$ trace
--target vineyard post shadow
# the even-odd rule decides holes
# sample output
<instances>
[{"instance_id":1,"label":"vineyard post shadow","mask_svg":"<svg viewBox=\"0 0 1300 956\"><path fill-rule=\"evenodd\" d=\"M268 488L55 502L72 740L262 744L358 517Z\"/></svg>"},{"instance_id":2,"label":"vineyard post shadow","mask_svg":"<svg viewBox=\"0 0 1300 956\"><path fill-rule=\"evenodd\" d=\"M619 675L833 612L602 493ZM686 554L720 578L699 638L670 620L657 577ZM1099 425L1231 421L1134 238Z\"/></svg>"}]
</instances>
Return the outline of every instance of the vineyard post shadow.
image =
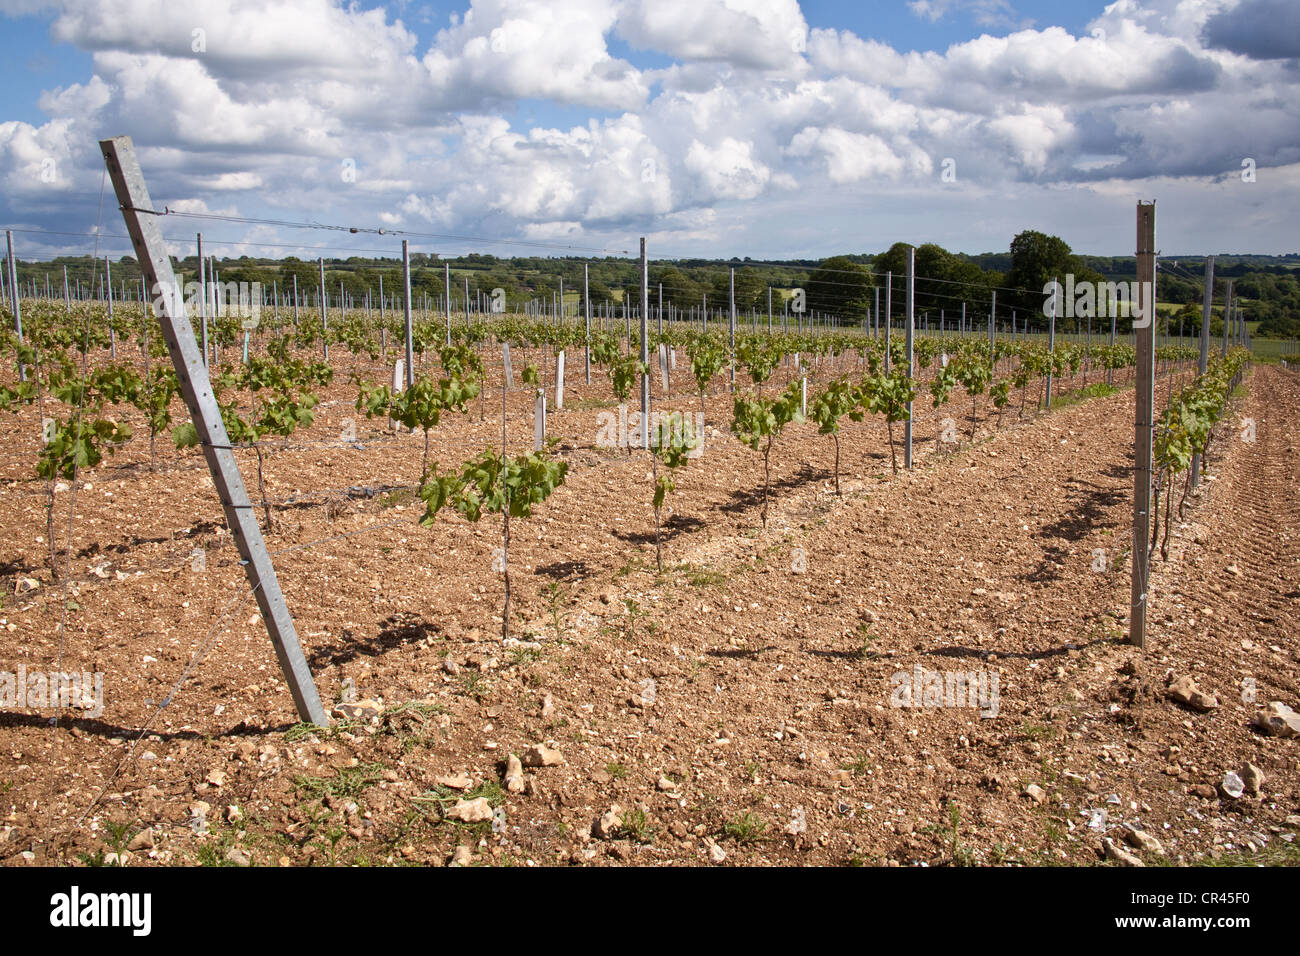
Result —
<instances>
[{"instance_id":1,"label":"vineyard post shadow","mask_svg":"<svg viewBox=\"0 0 1300 956\"><path fill-rule=\"evenodd\" d=\"M181 392L199 437L212 479L286 682L301 719L325 727L329 724L253 511L225 429L207 371L184 304L130 137L120 136L99 143L135 251L146 281L158 296L156 312L180 385Z\"/></svg>"}]
</instances>

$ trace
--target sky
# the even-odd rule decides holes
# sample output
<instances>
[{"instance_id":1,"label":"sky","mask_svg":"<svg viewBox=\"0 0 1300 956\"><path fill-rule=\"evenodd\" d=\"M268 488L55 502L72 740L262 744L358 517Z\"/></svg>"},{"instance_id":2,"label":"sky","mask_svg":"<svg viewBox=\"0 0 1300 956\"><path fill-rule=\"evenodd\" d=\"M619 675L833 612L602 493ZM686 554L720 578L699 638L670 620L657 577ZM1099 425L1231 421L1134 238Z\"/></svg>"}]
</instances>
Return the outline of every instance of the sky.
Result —
<instances>
[{"instance_id":1,"label":"sky","mask_svg":"<svg viewBox=\"0 0 1300 956\"><path fill-rule=\"evenodd\" d=\"M0 227L14 229L18 258L130 251L96 142L115 134L132 136L155 205L176 212L159 220L175 254L192 254L196 231L219 256L396 255L405 232L414 252L633 256L645 236L651 257L786 259L881 251L898 240L970 253L1006 251L1014 235L1028 227L1061 236L1079 253L1132 255L1137 201L1157 200L1157 246L1163 254L1300 253L1300 2L1296 0L1118 0L1114 3L1031 0L490 0L374 3L303 0L0 0L0 55L8 66L0 115ZM386 230L386 235L295 228L301 222ZM200 219L203 215L273 220L278 224Z\"/></svg>"}]
</instances>

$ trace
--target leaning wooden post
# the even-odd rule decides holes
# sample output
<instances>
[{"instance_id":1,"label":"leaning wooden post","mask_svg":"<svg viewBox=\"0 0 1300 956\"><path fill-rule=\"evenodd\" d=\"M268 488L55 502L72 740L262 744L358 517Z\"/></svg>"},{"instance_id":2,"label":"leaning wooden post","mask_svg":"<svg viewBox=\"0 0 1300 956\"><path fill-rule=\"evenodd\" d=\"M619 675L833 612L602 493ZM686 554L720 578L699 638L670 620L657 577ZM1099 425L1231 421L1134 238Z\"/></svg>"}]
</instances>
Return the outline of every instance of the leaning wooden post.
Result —
<instances>
[{"instance_id":1,"label":"leaning wooden post","mask_svg":"<svg viewBox=\"0 0 1300 956\"><path fill-rule=\"evenodd\" d=\"M181 393L193 421L216 490L255 597L301 720L323 726L329 724L253 511L193 332L130 137L121 136L99 142L142 273L157 296L157 317L179 380Z\"/></svg>"},{"instance_id":2,"label":"leaning wooden post","mask_svg":"<svg viewBox=\"0 0 1300 956\"><path fill-rule=\"evenodd\" d=\"M1129 643L1145 648L1152 486L1152 452L1154 425L1154 333L1156 305L1155 274L1155 202L1137 204L1137 275L1140 306L1139 317L1134 323L1137 353L1136 374L1135 442L1132 574Z\"/></svg>"}]
</instances>

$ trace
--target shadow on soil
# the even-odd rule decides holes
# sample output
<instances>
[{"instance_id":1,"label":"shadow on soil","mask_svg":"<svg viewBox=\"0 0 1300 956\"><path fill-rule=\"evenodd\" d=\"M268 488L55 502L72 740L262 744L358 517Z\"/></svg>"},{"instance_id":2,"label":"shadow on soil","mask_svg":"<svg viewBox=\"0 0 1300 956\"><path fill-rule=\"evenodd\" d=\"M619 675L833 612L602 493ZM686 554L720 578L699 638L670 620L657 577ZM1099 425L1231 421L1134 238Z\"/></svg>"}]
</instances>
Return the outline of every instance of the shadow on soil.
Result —
<instances>
[{"instance_id":1,"label":"shadow on soil","mask_svg":"<svg viewBox=\"0 0 1300 956\"><path fill-rule=\"evenodd\" d=\"M1036 651L1015 652L986 648L977 648L954 646L919 652L920 657L933 657L985 659L994 654L999 659L1011 659L1040 660L1067 655L1071 651L1079 651L1099 645L1119 643L1117 638L1095 638L1082 643L1068 642L1060 646Z\"/></svg>"},{"instance_id":2,"label":"shadow on soil","mask_svg":"<svg viewBox=\"0 0 1300 956\"><path fill-rule=\"evenodd\" d=\"M419 642L441 634L440 628L426 621L421 615L408 612L399 612L386 619L373 637L361 640L351 639L341 646L319 648L310 655L309 662L314 668L345 663L356 659L361 656L376 657L407 644Z\"/></svg>"},{"instance_id":3,"label":"shadow on soil","mask_svg":"<svg viewBox=\"0 0 1300 956\"><path fill-rule=\"evenodd\" d=\"M675 514L661 524L661 540L666 543L683 534L692 533L706 527L703 521L697 518L683 516ZM612 529L609 534L622 541L635 544L655 544L655 534L652 528L650 531L627 532Z\"/></svg>"},{"instance_id":4,"label":"shadow on soil","mask_svg":"<svg viewBox=\"0 0 1300 956\"><path fill-rule=\"evenodd\" d=\"M292 723L261 727L248 725L241 721L229 729L214 734L195 730L168 731L160 729L150 729L149 738L157 737L164 741L181 740L201 740L213 737L257 737L283 733L296 725ZM63 717L59 722L59 730L66 731L74 728L81 732L105 738L121 738L132 741L140 735L140 728L122 726L97 719ZM23 727L49 729L52 717L48 714L32 714L9 711L0 711L0 728L18 728Z\"/></svg>"},{"instance_id":5,"label":"shadow on soil","mask_svg":"<svg viewBox=\"0 0 1300 956\"><path fill-rule=\"evenodd\" d=\"M806 463L794 475L772 482L769 487L769 503L774 500L780 493L821 481L834 479L832 473L828 468L814 468ZM729 513L738 513L747 511L753 508L761 508L763 500L763 487L760 482L754 489L733 491L727 503L716 506L717 510Z\"/></svg>"}]
</instances>

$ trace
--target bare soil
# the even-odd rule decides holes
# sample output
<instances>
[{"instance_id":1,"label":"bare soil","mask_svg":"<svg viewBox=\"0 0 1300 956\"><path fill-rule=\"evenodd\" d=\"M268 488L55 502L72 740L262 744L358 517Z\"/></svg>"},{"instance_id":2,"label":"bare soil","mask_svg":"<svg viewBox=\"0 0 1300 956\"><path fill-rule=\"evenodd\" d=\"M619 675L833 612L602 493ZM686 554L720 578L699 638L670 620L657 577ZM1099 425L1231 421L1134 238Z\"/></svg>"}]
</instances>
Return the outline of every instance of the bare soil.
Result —
<instances>
[{"instance_id":1,"label":"bare soil","mask_svg":"<svg viewBox=\"0 0 1300 956\"><path fill-rule=\"evenodd\" d=\"M680 472L664 530L665 573L657 574L648 456L597 447L598 415L615 410L604 372L583 384L581 360L571 362L564 409L548 422L569 479L531 519L512 522L512 635L524 644L502 646L498 519L472 524L444 511L432 528L418 527L421 440L358 417L342 370L310 431L268 454L265 471L276 523L267 541L323 697L377 700L383 712L320 731L299 725L200 455L163 450L153 471L144 435L55 495L59 550L71 545L70 575L55 581L46 566L45 484L32 478L40 425L33 412L0 419L0 572L5 583L0 670L102 672L104 714L13 708L0 712L0 860L13 865L94 862L252 864L445 864L460 845L482 864L1090 864L1131 825L1159 838L1170 862L1295 859L1289 840L1300 821L1300 741L1263 737L1248 724L1270 699L1299 707L1296 609L1300 599L1300 383L1293 372L1255 367L1212 449L1207 479L1173 530L1169 562L1154 561L1147 650L1128 647L1133 389L1033 414L1018 417L1018 393L1001 420L982 396L972 444L966 396L937 411L918 395L915 471L893 477L883 422L844 423L840 498L833 493L831 439L794 425L775 442L768 527L761 527L762 459L727 434L731 403L721 376L706 404L710 433L702 456ZM897 676L917 669L997 674L997 716L970 707L897 707ZM468 416L447 419L431 437L432 457L449 468L501 439L498 378ZM527 768L524 793L503 788L505 759L539 743L561 751L563 765ZM1165 698L1167 679L1186 674L1220 698L1217 710L1195 713ZM1248 762L1264 771L1262 797L1196 796ZM531 395L510 393L510 451L531 447ZM444 817L457 798L482 796L500 810L496 822L458 823ZM681 356L671 396L655 396L658 408L698 409ZM616 804L622 827L603 840L591 829ZM939 442L944 417L954 419L961 444ZM246 481L256 495L252 452L240 452ZM1256 441L1240 440L1239 418L1256 421ZM471 779L465 791L438 781L462 773Z\"/></svg>"}]
</instances>

